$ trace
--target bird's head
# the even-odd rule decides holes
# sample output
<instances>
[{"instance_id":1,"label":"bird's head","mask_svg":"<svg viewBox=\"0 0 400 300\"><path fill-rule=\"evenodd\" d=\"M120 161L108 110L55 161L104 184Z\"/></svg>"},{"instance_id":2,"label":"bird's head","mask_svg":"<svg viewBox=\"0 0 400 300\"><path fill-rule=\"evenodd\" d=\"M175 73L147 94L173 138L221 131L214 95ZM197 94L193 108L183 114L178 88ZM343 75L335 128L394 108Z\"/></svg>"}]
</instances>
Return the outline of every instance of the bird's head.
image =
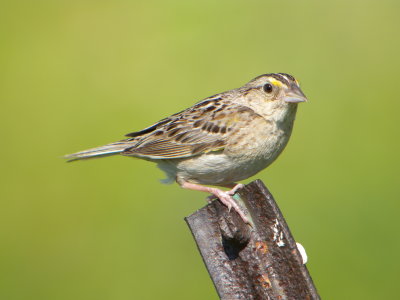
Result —
<instances>
[{"instance_id":1,"label":"bird's head","mask_svg":"<svg viewBox=\"0 0 400 300\"><path fill-rule=\"evenodd\" d=\"M272 73L268 74L264 74L257 77L252 80L240 89L240 93L244 102L251 107L253 107L256 111L264 116L274 114L285 114L286 112L295 111L298 103L307 101L307 98L301 90L298 81L292 76L285 73Z\"/></svg>"}]
</instances>

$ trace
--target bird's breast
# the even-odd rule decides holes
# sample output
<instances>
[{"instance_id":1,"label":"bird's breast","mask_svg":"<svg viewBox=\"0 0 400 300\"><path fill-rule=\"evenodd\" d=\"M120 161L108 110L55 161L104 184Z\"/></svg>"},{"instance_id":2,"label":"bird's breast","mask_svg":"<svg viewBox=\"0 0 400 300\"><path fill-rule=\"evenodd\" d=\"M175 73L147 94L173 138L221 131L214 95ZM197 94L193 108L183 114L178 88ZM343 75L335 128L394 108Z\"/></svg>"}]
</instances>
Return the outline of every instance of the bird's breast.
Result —
<instances>
[{"instance_id":1,"label":"bird's breast","mask_svg":"<svg viewBox=\"0 0 400 300\"><path fill-rule=\"evenodd\" d=\"M216 152L212 152L189 158L178 160L167 160L158 166L167 173L169 178L179 177L187 181L195 183L211 185L224 185L246 179L254 175L268 166L276 159L286 146L290 137L293 125L294 115L290 118L287 118L280 121L266 119L266 121L256 124L250 128L243 128L239 130L235 136L231 136L224 150Z\"/></svg>"}]
</instances>

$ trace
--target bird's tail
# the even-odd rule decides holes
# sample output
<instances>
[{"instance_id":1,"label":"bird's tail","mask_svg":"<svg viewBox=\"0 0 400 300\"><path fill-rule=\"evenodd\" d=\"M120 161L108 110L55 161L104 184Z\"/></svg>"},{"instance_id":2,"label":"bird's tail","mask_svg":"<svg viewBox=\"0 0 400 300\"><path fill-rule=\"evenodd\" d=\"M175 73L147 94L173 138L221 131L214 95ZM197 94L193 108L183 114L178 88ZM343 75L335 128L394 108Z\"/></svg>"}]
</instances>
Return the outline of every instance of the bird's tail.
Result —
<instances>
[{"instance_id":1,"label":"bird's tail","mask_svg":"<svg viewBox=\"0 0 400 300\"><path fill-rule=\"evenodd\" d=\"M124 140L112 143L102 146L94 148L67 155L64 156L64 158L68 159L68 162L86 159L103 157L117 154L123 151L127 148L131 147L136 143L131 141L133 140L131 139L127 139L129 140Z\"/></svg>"}]
</instances>

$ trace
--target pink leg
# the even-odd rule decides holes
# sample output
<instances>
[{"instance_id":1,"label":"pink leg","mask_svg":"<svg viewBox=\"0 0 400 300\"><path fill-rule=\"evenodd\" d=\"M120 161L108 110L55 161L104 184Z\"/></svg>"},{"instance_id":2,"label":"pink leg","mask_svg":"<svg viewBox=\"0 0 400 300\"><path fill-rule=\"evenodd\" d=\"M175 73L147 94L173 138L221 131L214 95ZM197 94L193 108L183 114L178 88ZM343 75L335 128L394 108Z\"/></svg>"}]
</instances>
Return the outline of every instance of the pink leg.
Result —
<instances>
[{"instance_id":1,"label":"pink leg","mask_svg":"<svg viewBox=\"0 0 400 300\"><path fill-rule=\"evenodd\" d=\"M232 197L233 194L239 189L243 187L243 185L239 184L235 186L229 191L223 191L219 189L200 185L191 183L184 181L180 183L181 187L187 189L199 191L206 192L210 193L217 197L223 204L227 206L229 211L232 207L238 213L244 222L250 224L250 223L247 217Z\"/></svg>"}]
</instances>

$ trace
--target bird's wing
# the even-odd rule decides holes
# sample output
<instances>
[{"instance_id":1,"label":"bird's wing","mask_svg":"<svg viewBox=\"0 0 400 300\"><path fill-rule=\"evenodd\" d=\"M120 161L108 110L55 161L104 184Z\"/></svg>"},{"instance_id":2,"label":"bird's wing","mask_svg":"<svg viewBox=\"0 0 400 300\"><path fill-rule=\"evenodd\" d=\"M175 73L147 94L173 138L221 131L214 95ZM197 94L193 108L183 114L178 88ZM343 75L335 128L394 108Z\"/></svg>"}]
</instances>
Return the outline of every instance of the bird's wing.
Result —
<instances>
[{"instance_id":1,"label":"bird's wing","mask_svg":"<svg viewBox=\"0 0 400 300\"><path fill-rule=\"evenodd\" d=\"M163 120L139 132L128 134L128 136L132 137L138 142L131 147L126 149L121 153L122 155L133 156L150 159L171 159L189 157L209 152L223 150L228 143L229 137L242 128L257 120L261 122L265 121L261 116L256 113L250 108L235 104L225 99L217 98L210 98L202 101L188 109Z\"/></svg>"}]
</instances>

